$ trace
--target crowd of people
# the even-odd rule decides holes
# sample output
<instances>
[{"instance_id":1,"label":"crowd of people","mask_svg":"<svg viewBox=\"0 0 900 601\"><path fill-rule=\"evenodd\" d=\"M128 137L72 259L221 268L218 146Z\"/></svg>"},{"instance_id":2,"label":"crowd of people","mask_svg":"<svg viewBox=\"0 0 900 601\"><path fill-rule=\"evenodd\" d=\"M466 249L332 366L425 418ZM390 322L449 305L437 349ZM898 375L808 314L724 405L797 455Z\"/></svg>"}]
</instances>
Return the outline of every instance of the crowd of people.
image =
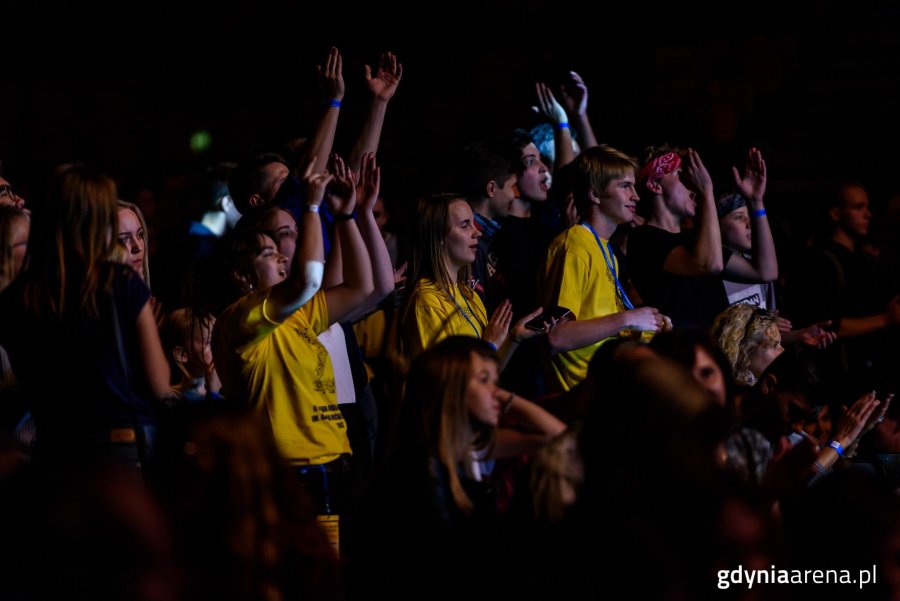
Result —
<instances>
[{"instance_id":1,"label":"crowd of people","mask_svg":"<svg viewBox=\"0 0 900 601\"><path fill-rule=\"evenodd\" d=\"M250 599L506 596L595 598L625 589L649 598L846 598L861 591L847 585L719 590L717 573L739 569L878 570L865 598L900 599L900 462L900 409L890 403L900 381L900 275L894 241L872 237L868 192L861 182L840 179L820 201L822 230L784 262L767 209L768 168L762 150L750 147L727 181L714 182L697 149L657 143L637 157L600 142L588 116L588 85L573 71L558 90L538 82L536 107L546 122L539 132L503 131L457 150L454 179L413 199L383 198L379 145L389 103L401 85L403 66L391 52L364 71L371 106L359 135L347 151L333 148L345 91L342 54L333 47L319 70L325 104L306 139L210 169L209 210L160 244L150 205L121 200L116 182L94 165L61 164L25 199L0 176L0 525L3 598ZM411 228L392 230L388 212L406 214Z\"/></svg>"}]
</instances>

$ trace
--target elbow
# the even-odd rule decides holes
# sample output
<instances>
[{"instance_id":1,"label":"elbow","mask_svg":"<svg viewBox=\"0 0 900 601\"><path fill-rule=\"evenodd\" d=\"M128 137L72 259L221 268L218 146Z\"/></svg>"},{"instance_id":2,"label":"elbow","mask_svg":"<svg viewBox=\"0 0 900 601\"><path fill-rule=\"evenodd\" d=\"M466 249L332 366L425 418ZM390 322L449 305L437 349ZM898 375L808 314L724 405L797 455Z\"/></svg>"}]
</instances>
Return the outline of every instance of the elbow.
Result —
<instances>
[{"instance_id":1,"label":"elbow","mask_svg":"<svg viewBox=\"0 0 900 601\"><path fill-rule=\"evenodd\" d=\"M308 302L318 291L322 285L324 274L324 263L319 261L307 261L304 265L303 272L303 276L301 280L301 290L299 294L299 304L302 305Z\"/></svg>"},{"instance_id":2,"label":"elbow","mask_svg":"<svg viewBox=\"0 0 900 601\"><path fill-rule=\"evenodd\" d=\"M700 268L704 274L714 276L720 276L724 268L724 263L722 257L713 257L706 261L701 263Z\"/></svg>"},{"instance_id":3,"label":"elbow","mask_svg":"<svg viewBox=\"0 0 900 601\"><path fill-rule=\"evenodd\" d=\"M779 272L777 267L767 270L763 270L761 274L763 281L768 282L773 282L777 280L779 276Z\"/></svg>"}]
</instances>

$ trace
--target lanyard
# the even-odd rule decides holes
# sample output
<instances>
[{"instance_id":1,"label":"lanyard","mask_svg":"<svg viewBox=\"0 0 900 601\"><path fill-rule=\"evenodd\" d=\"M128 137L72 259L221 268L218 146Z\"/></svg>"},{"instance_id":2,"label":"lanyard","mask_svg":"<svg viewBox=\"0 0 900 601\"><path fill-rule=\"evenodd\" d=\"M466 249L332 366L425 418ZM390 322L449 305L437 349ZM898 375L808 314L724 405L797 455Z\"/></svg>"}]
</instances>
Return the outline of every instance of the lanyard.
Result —
<instances>
[{"instance_id":1,"label":"lanyard","mask_svg":"<svg viewBox=\"0 0 900 601\"><path fill-rule=\"evenodd\" d=\"M605 249L602 240L592 226L584 220L578 224L589 230L593 235L597 243L615 284L616 292L626 309L634 309L634 306L625 292L617 276L617 271L615 265L615 258L611 245L608 241Z\"/></svg>"},{"instance_id":2,"label":"lanyard","mask_svg":"<svg viewBox=\"0 0 900 601\"><path fill-rule=\"evenodd\" d=\"M459 305L451 292L447 290L448 295L451 301L459 312L472 328L475 333L475 338L480 338L482 334L469 317L468 314L472 315L478 323L480 327L482 325L472 310L464 294L463 299L466 305L468 312Z\"/></svg>"}]
</instances>

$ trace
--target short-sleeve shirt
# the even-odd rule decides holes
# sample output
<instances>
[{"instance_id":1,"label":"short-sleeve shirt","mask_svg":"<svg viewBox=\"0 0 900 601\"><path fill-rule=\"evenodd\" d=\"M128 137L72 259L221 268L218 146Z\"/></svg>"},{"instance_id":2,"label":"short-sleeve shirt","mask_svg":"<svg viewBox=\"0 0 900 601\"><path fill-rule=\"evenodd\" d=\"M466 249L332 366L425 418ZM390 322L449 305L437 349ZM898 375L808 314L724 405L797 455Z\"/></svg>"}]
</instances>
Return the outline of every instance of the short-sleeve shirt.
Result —
<instances>
[{"instance_id":1,"label":"short-sleeve shirt","mask_svg":"<svg viewBox=\"0 0 900 601\"><path fill-rule=\"evenodd\" d=\"M329 322L325 293L321 290L306 304L280 323L272 320L265 314L269 291L261 291L245 296L227 308L216 324L213 335L213 354L223 384L222 393L228 399L245 399L260 413L268 416L276 443L287 462L297 465L315 465L327 463L351 452L345 423L337 404L334 376L330 356L316 336L328 328Z\"/></svg>"},{"instance_id":2,"label":"short-sleeve shirt","mask_svg":"<svg viewBox=\"0 0 900 601\"><path fill-rule=\"evenodd\" d=\"M452 292L452 300L449 292L442 290L432 279L424 278L417 282L410 301L414 310L415 319L402 324L405 347L410 354L410 359L449 336L460 335L480 338L487 323L486 309L478 295L470 291L464 291L458 284Z\"/></svg>"},{"instance_id":3,"label":"short-sleeve shirt","mask_svg":"<svg viewBox=\"0 0 900 601\"><path fill-rule=\"evenodd\" d=\"M549 248L544 271L544 289L546 307L560 306L570 309L577 321L607 316L626 310L617 293L615 282L593 234L585 227L577 225L569 228L554 239ZM594 354L606 339L584 347L550 356L551 371L555 378L555 389L562 391L569 390L587 376L588 366ZM610 259L617 270L619 264L613 255ZM604 245L608 244L607 240L601 239Z\"/></svg>"},{"instance_id":4,"label":"short-sleeve shirt","mask_svg":"<svg viewBox=\"0 0 900 601\"><path fill-rule=\"evenodd\" d=\"M720 278L713 276L692 277L673 274L665 271L664 265L671 251L680 245L690 249L693 245L693 232L673 233L654 226L645 225L634 229L629 237L628 248L628 257L633 283L645 304L656 308L662 313L670 317L675 327L709 329L717 315L728 307L728 300ZM723 249L723 259L726 264L731 253Z\"/></svg>"}]
</instances>

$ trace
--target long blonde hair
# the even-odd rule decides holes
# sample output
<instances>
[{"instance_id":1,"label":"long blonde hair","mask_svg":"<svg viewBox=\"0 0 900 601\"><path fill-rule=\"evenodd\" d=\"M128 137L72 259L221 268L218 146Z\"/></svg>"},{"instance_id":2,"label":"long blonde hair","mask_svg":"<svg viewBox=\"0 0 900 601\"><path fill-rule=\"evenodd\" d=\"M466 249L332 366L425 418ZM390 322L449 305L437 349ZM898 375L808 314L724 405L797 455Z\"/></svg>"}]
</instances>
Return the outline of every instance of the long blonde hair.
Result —
<instances>
[{"instance_id":1,"label":"long blonde hair","mask_svg":"<svg viewBox=\"0 0 900 601\"><path fill-rule=\"evenodd\" d=\"M472 461L472 451L488 448L493 444L495 427L480 424L476 431L468 412L466 394L472 368L472 356L477 355L497 362L496 352L483 340L467 336L451 336L425 351L413 361L406 387L397 435L403 437L414 437L415 446L434 453L447 470L451 494L455 504L463 513L470 514L474 506L463 488L458 473L458 467ZM409 446L401 444L400 448L409 451Z\"/></svg>"},{"instance_id":2,"label":"long blonde hair","mask_svg":"<svg viewBox=\"0 0 900 601\"><path fill-rule=\"evenodd\" d=\"M121 200L117 200L118 207L116 212L117 220L116 234L118 234L118 211L124 209L131 210L136 216L144 233L143 239L144 247L144 255L142 265L142 273L143 279L148 288L151 287L150 282L149 259L150 252L149 243L149 231L143 214L139 207L135 204ZM131 263L127 260L127 264Z\"/></svg>"},{"instance_id":3,"label":"long blonde hair","mask_svg":"<svg viewBox=\"0 0 900 601\"><path fill-rule=\"evenodd\" d=\"M45 312L59 320L70 303L75 303L79 310L94 318L99 316L98 299L101 292L109 289L113 272L107 269L105 278L101 281L101 264L109 259L117 224L117 189L114 181L98 171L83 165L70 165L56 172L44 207L34 215L32 239L42 243L29 245L29 260L25 275L25 305L38 316Z\"/></svg>"}]
</instances>

